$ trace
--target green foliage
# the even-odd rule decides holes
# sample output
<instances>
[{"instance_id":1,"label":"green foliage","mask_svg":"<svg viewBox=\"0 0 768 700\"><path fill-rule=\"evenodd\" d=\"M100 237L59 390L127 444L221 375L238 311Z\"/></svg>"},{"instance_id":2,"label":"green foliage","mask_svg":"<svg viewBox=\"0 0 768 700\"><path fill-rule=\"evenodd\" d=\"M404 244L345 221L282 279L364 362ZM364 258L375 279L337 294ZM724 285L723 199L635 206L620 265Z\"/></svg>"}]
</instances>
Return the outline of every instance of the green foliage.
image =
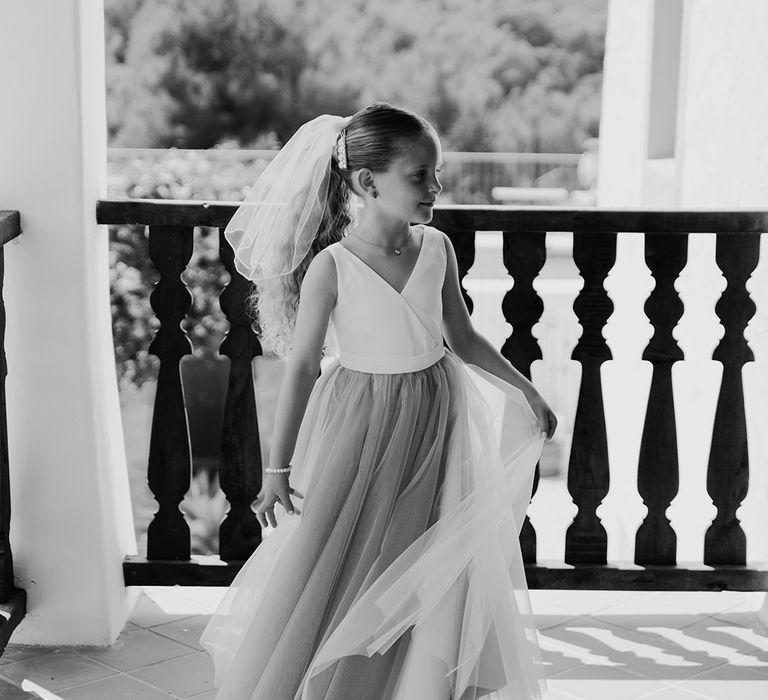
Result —
<instances>
[{"instance_id":1,"label":"green foliage","mask_svg":"<svg viewBox=\"0 0 768 700\"><path fill-rule=\"evenodd\" d=\"M382 99L417 110L435 123L447 150L577 152L586 138L597 134L607 0L285 0L106 0L110 143L115 146L207 148L227 140L250 146L268 138L283 143L303 121L323 112L347 114L372 101Z\"/></svg>"},{"instance_id":2,"label":"green foliage","mask_svg":"<svg viewBox=\"0 0 768 700\"><path fill-rule=\"evenodd\" d=\"M110 231L110 286L116 366L119 383L139 385L156 375L157 361L146 351L158 325L150 305L150 293L159 277L149 257L147 233L142 226L111 226ZM109 195L115 197L239 200L252 183L255 176L266 165L266 161L215 163L215 155L180 156L173 150L167 150L159 160L156 154L144 156L112 157L109 166ZM190 338L196 356L209 359L215 356L228 326L218 305L218 296L229 278L219 259L217 230L200 227L196 229L193 255L183 276L192 296L190 312L183 325Z\"/></svg>"}]
</instances>

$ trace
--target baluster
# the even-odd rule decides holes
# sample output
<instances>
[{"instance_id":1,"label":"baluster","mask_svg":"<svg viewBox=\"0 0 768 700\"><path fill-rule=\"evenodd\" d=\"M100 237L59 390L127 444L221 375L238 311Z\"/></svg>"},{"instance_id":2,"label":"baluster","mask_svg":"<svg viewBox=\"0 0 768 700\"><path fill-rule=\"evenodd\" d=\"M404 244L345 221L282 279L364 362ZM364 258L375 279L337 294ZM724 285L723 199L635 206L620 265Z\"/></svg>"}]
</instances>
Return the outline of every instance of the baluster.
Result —
<instances>
[{"instance_id":1,"label":"baluster","mask_svg":"<svg viewBox=\"0 0 768 700\"><path fill-rule=\"evenodd\" d=\"M461 293L471 315L473 308L473 302L461 283L474 263L475 257L475 236L474 232L462 231L445 231L452 243L456 254Z\"/></svg>"},{"instance_id":2,"label":"baluster","mask_svg":"<svg viewBox=\"0 0 768 700\"><path fill-rule=\"evenodd\" d=\"M746 565L746 536L735 513L747 495L749 476L748 449L742 378L742 366L755 358L744 337L744 331L756 308L744 286L759 260L759 236L746 234L717 234L716 261L727 281L727 286L715 308L724 328L724 334L712 357L724 365L714 424L707 476L707 490L717 509L717 515L705 534L704 563L708 565Z\"/></svg>"},{"instance_id":3,"label":"baluster","mask_svg":"<svg viewBox=\"0 0 768 700\"><path fill-rule=\"evenodd\" d=\"M597 508L608 493L609 471L606 430L600 371L601 364L612 357L601 331L614 308L604 288L604 281L615 261L616 249L616 233L574 233L573 258L585 283L574 303L574 309L583 332L571 356L582 364L582 371L568 472L568 489L579 511L566 532L565 562L569 564L605 564L607 559L607 534L595 512Z\"/></svg>"},{"instance_id":4,"label":"baluster","mask_svg":"<svg viewBox=\"0 0 768 700\"><path fill-rule=\"evenodd\" d=\"M503 232L503 262L514 282L514 286L507 293L502 302L502 311L505 319L512 327L512 332L500 351L526 378L531 379L531 366L534 361L542 358L541 348L532 333L532 328L539 320L543 311L543 303L532 284L546 261L546 232ZM535 530L526 514L520 536L522 556L525 563L535 563L537 543ZM535 471L531 497L535 494L538 486L540 470L538 463Z\"/></svg>"},{"instance_id":5,"label":"baluster","mask_svg":"<svg viewBox=\"0 0 768 700\"><path fill-rule=\"evenodd\" d=\"M687 261L687 235L661 234L645 234L645 259L656 283L645 305L645 311L655 331L643 354L643 359L654 365L640 449L638 469L638 490L649 511L636 534L635 563L639 565L675 565L677 539L665 512L677 494L679 483L678 458L672 377L672 365L683 358L683 353L673 337L673 330L683 314L683 305L674 287L675 282Z\"/></svg>"},{"instance_id":6,"label":"baluster","mask_svg":"<svg viewBox=\"0 0 768 700\"><path fill-rule=\"evenodd\" d=\"M160 363L152 423L149 454L148 479L149 486L160 507L148 527L147 544L147 559L185 560L190 558L190 532L179 506L190 485L191 473L191 451L179 364L182 357L191 353L191 345L180 325L191 306L191 294L180 278L193 252L193 228L185 226L149 226L149 256L161 276L150 297L150 303L161 325L148 351L159 358Z\"/></svg>"},{"instance_id":7,"label":"baluster","mask_svg":"<svg viewBox=\"0 0 768 700\"><path fill-rule=\"evenodd\" d=\"M219 478L221 487L231 506L219 528L220 556L223 560L246 560L261 541L261 530L251 506L261 487L262 466L257 414L252 373L252 359L263 352L261 346L251 326L247 311L247 300L251 285L235 269L233 251L220 228L219 233L219 250L221 261L230 275L230 281L220 294L220 306L231 326L219 349L220 353L230 358L230 369L222 432Z\"/></svg>"},{"instance_id":8,"label":"baluster","mask_svg":"<svg viewBox=\"0 0 768 700\"><path fill-rule=\"evenodd\" d=\"M7 365L4 341L5 337L6 315L2 291L4 280L4 256L3 241L0 241L0 603L6 603L14 591L13 564L9 537L10 509L9 454L8 450L7 409L5 382L7 374Z\"/></svg>"}]
</instances>

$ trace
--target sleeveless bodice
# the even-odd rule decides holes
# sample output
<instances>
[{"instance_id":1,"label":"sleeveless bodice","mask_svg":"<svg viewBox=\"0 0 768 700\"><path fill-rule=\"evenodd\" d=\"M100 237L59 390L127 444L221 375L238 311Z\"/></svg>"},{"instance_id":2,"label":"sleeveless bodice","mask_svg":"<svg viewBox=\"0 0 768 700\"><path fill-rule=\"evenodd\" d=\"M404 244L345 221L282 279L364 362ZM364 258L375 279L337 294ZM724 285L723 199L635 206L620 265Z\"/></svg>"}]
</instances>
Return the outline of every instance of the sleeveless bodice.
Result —
<instances>
[{"instance_id":1,"label":"sleeveless bodice","mask_svg":"<svg viewBox=\"0 0 768 700\"><path fill-rule=\"evenodd\" d=\"M339 361L342 366L357 371L379 374L393 374L418 371L427 368L442 358L445 352L442 333L442 287L447 263L445 246L440 231L423 225L422 245L411 275L400 293L362 260L339 243L328 246L336 264L338 289L337 300L331 316L339 351Z\"/></svg>"}]
</instances>

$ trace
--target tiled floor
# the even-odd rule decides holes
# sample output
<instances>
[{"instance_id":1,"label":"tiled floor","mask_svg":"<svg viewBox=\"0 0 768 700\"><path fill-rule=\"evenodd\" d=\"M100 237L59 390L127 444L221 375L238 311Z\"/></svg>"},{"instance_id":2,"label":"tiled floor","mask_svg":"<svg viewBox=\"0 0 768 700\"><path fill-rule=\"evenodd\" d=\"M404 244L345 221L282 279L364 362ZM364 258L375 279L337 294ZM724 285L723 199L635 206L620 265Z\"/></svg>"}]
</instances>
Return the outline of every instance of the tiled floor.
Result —
<instances>
[{"instance_id":1,"label":"tiled floor","mask_svg":"<svg viewBox=\"0 0 768 700\"><path fill-rule=\"evenodd\" d=\"M531 595L547 669L549 689L545 700L702 700L768 700L768 635L757 629L756 611L763 602L764 594L713 593L654 593L533 591ZM111 648L30 648L11 644L0 659L0 700L39 698L46 700L156 700L174 698L213 699L212 663L199 646L198 637L223 590L178 588L146 588L117 642Z\"/></svg>"}]
</instances>

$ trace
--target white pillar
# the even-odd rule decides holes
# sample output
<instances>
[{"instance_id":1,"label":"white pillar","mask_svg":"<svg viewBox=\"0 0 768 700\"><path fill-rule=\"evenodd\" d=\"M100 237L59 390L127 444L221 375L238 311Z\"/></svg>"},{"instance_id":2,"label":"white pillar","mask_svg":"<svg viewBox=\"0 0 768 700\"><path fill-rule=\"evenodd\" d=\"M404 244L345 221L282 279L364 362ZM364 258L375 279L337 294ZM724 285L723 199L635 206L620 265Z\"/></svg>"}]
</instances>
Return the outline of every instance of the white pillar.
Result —
<instances>
[{"instance_id":1,"label":"white pillar","mask_svg":"<svg viewBox=\"0 0 768 700\"><path fill-rule=\"evenodd\" d=\"M763 36L768 23L768 4L763 0L741 0L735 3L728 0L688 0L686 7L686 27L679 121L679 187L681 207L768 208L768 130L768 44Z\"/></svg>"},{"instance_id":2,"label":"white pillar","mask_svg":"<svg viewBox=\"0 0 768 700\"><path fill-rule=\"evenodd\" d=\"M649 122L648 106L651 86L651 61L654 0L610 0L606 33L599 148L598 189L598 205L636 207L642 205Z\"/></svg>"},{"instance_id":3,"label":"white pillar","mask_svg":"<svg viewBox=\"0 0 768 700\"><path fill-rule=\"evenodd\" d=\"M112 643L124 624L129 602L122 580L121 560L135 548L115 375L109 305L107 232L95 222L95 202L106 194L106 149L103 0L31 0L0 4L0 207L20 210L24 234L6 249L6 281L9 429L12 512L11 535L17 584L28 592L28 613L11 641L31 644L100 645Z\"/></svg>"}]
</instances>

